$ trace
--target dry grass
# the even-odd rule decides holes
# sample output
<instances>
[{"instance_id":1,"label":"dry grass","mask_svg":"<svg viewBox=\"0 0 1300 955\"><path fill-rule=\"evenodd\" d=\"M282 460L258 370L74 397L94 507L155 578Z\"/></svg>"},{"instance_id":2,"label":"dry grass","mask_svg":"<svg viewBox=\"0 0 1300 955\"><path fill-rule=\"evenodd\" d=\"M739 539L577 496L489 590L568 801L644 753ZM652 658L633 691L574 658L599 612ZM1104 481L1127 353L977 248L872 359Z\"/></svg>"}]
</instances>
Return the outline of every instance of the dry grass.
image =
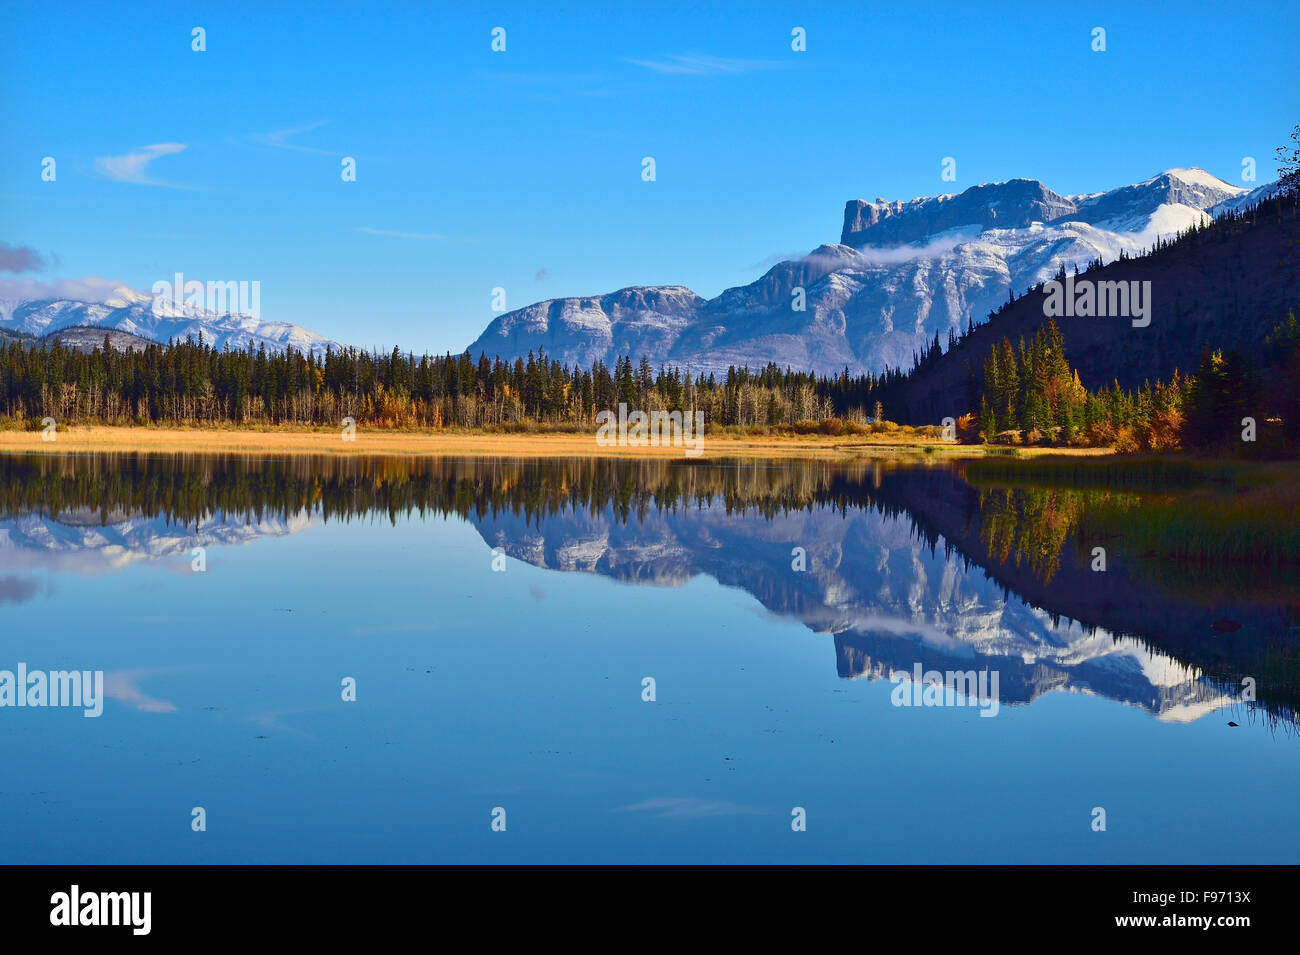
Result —
<instances>
[{"instance_id":1,"label":"dry grass","mask_svg":"<svg viewBox=\"0 0 1300 955\"><path fill-rule=\"evenodd\" d=\"M42 441L40 432L0 431L0 453L53 453L113 451L279 454L554 457L683 457L682 447L601 447L591 433L502 434L465 431L357 430L354 441L344 442L338 429L270 429L74 426L59 430L54 441ZM702 456L706 459L741 457L843 459L921 455L945 460L984 456L982 446L949 444L915 437L873 436L866 440L824 435L757 435L721 433L704 435ZM1035 456L1035 449L1021 449L1017 456ZM1106 453L1090 449L1079 454Z\"/></svg>"}]
</instances>

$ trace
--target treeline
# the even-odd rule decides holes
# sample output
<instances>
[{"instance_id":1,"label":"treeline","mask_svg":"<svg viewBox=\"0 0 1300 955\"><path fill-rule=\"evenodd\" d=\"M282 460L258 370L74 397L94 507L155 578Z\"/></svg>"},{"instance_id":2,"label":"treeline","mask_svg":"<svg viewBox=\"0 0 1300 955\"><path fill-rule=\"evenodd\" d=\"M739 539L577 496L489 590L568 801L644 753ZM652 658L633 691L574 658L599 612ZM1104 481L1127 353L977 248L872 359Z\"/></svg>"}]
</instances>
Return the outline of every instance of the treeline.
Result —
<instances>
[{"instance_id":1,"label":"treeline","mask_svg":"<svg viewBox=\"0 0 1300 955\"><path fill-rule=\"evenodd\" d=\"M337 426L345 416L369 427L590 429L598 412L626 404L630 410L704 411L709 427L814 429L836 434L882 424L887 412L880 401L895 374L819 376L771 366L757 372L732 367L723 379L619 359L612 370L602 362L577 370L544 354L510 362L445 355L377 354L348 349L319 357L304 353L214 349L200 340L121 350L105 345L90 352L12 342L0 348L0 419L34 428L46 416L63 423L215 425L236 424ZM1116 447L1125 451L1165 451L1185 447L1212 449L1239 443L1242 417L1255 417L1263 444L1277 443L1284 422L1300 422L1300 326L1292 314L1269 335L1263 369L1239 353L1206 352L1196 373L1126 391L1116 383L1089 393L1068 363L1059 327L1049 319L1030 342L1002 340L983 365L983 388L968 398L979 420L962 419L962 440ZM919 368L942 352L937 341L916 361Z\"/></svg>"},{"instance_id":2,"label":"treeline","mask_svg":"<svg viewBox=\"0 0 1300 955\"><path fill-rule=\"evenodd\" d=\"M337 426L344 416L371 427L472 428L526 426L593 427L596 413L625 403L630 410L671 411L703 410L709 425L774 426L821 421L843 415L865 422L866 411L850 402L871 389L873 377L824 376L779 369L774 363L759 371L731 368L723 378L670 368L653 369L645 357L635 366L629 356L618 359L613 370L599 360L589 368L571 367L542 353L510 362L481 356L417 356L395 349L388 355L349 349L317 356L296 351L218 350L200 340L119 351L106 338L103 346L89 352L12 342L0 348L0 417L23 422L50 417L61 423L146 424L301 424Z\"/></svg>"},{"instance_id":3,"label":"treeline","mask_svg":"<svg viewBox=\"0 0 1300 955\"><path fill-rule=\"evenodd\" d=\"M1005 337L984 363L984 387L979 406L979 421L982 438L990 442L1112 447L1127 451L1168 451L1180 447L1184 405L1194 382L1176 372L1170 382L1147 383L1135 392L1121 388L1117 382L1093 392L1087 391L1067 361L1062 335L1054 320L1048 319L1028 345L1022 338L1016 347Z\"/></svg>"},{"instance_id":4,"label":"treeline","mask_svg":"<svg viewBox=\"0 0 1300 955\"><path fill-rule=\"evenodd\" d=\"M1185 448L1219 453L1252 445L1265 454L1296 454L1295 428L1300 421L1300 324L1292 313L1267 336L1262 369L1242 351L1205 350L1195 375L1185 376L1176 371L1169 382L1147 382L1138 390L1122 389L1117 382L1090 393L1067 361L1062 336L1054 320L1048 319L1028 345L1022 337L1016 347L1005 337L984 363L978 420L981 439L991 442L1113 447L1122 452L1163 452Z\"/></svg>"}]
</instances>

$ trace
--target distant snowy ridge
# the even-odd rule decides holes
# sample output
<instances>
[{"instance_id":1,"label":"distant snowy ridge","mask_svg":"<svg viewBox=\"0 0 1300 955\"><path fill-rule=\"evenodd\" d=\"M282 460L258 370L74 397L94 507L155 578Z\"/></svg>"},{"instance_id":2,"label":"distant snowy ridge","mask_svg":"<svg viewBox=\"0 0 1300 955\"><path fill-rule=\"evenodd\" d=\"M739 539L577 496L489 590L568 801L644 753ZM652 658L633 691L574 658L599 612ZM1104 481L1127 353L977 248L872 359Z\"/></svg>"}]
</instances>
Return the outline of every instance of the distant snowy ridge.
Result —
<instances>
[{"instance_id":1,"label":"distant snowy ridge","mask_svg":"<svg viewBox=\"0 0 1300 955\"><path fill-rule=\"evenodd\" d=\"M149 295L122 286L102 302L61 299L40 299L8 302L0 301L0 328L44 337L66 328L93 327L119 331L161 343L199 338L219 349L241 350L265 346L268 351L282 351L290 347L305 354L323 355L328 348L341 349L340 344L294 324L283 322L270 322L248 315L215 312L191 305L177 306L163 296L157 302Z\"/></svg>"}]
</instances>

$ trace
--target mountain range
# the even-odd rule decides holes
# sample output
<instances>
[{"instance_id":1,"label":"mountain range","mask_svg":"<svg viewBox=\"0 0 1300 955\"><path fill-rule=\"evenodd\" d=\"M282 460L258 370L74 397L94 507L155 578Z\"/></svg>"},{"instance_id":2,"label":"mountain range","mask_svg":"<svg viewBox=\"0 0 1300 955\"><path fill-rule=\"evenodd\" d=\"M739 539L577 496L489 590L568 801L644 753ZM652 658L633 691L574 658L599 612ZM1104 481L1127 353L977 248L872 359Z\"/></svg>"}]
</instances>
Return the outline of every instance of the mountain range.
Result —
<instances>
[{"instance_id":1,"label":"mountain range","mask_svg":"<svg viewBox=\"0 0 1300 955\"><path fill-rule=\"evenodd\" d=\"M6 331L22 333L50 341L66 332L68 347L76 347L96 338L85 330L91 328L117 332L160 343L200 338L219 349L229 346L232 350L264 346L271 352L290 347L302 352L323 355L327 348L340 349L340 344L292 323L263 321L251 315L216 312L192 305L176 305L166 299L156 302L151 296L122 286L101 302L52 298L0 302L0 334ZM104 337L101 332L94 344L101 345Z\"/></svg>"},{"instance_id":2,"label":"mountain range","mask_svg":"<svg viewBox=\"0 0 1300 955\"><path fill-rule=\"evenodd\" d=\"M1271 186L1249 192L1195 168L1170 170L1139 183L1091 195L1059 195L1037 180L1025 179L975 186L961 193L905 201L848 201L839 242L820 246L803 258L780 262L755 281L706 300L683 286L631 287L601 296L553 299L500 315L467 350L510 359L543 349L553 358L586 366L597 360L613 365L619 356L647 356L653 364L688 366L695 372L725 373L729 365L759 367L771 362L798 370L872 372L905 366L934 338L981 322L1011 295L1054 276L1061 269L1140 254L1155 242L1219 213L1264 198ZM796 310L798 289L804 290L804 311Z\"/></svg>"},{"instance_id":3,"label":"mountain range","mask_svg":"<svg viewBox=\"0 0 1300 955\"><path fill-rule=\"evenodd\" d=\"M845 205L839 242L819 246L804 257L780 262L755 281L706 299L683 286L630 287L604 295L546 300L497 316L466 351L510 360L543 350L553 358L586 367L599 360L611 366L623 355L707 373L725 373L729 366L777 366L830 374L847 368L855 374L904 367L934 338L980 323L1011 296L1070 268L1142 253L1155 241L1224 211L1238 209L1266 196L1273 186L1247 191L1197 168L1172 169L1137 184L1088 195L1060 195L1037 180L1023 179L974 186L960 193L904 201L852 200ZM157 342L201 337L215 347L293 349L320 355L338 343L294 324L164 302L122 287L102 302L54 298L0 302L0 334L21 333L48 341L69 329L107 329ZM79 330L79 348L96 336Z\"/></svg>"}]
</instances>

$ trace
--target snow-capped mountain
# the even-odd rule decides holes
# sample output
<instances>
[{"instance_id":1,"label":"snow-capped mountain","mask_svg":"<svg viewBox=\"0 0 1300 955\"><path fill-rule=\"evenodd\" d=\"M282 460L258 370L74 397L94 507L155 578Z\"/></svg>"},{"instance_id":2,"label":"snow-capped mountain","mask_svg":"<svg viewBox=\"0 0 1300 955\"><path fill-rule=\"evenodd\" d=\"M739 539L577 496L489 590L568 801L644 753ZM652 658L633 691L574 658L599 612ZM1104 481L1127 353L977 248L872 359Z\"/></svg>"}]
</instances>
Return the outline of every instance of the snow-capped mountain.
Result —
<instances>
[{"instance_id":1,"label":"snow-capped mountain","mask_svg":"<svg viewBox=\"0 0 1300 955\"><path fill-rule=\"evenodd\" d=\"M1220 203L1209 210L1211 215L1217 216L1226 212L1240 212L1250 208L1266 200L1271 199L1281 194L1282 188L1280 182L1274 181L1248 191L1243 190L1239 195Z\"/></svg>"},{"instance_id":2,"label":"snow-capped mountain","mask_svg":"<svg viewBox=\"0 0 1300 955\"><path fill-rule=\"evenodd\" d=\"M177 305L166 299L157 302L149 295L127 288L120 288L102 302L61 299L48 299L0 302L0 328L24 332L43 338L66 328L90 326L120 331L161 343L171 340L200 339L220 349L228 344L232 350L263 346L272 351L281 351L288 347L306 353L324 354L327 348L340 349L339 344L299 326L283 322L268 322L249 315L215 312L192 305Z\"/></svg>"},{"instance_id":3,"label":"snow-capped mountain","mask_svg":"<svg viewBox=\"0 0 1300 955\"><path fill-rule=\"evenodd\" d=\"M757 367L772 362L800 370L864 372L904 366L934 337L981 322L1015 290L1018 294L1067 267L1144 252L1158 237L1171 235L1210 215L1263 198L1269 186L1250 192L1195 168L1172 169L1140 183L1092 195L1061 196L1035 180L1019 179L973 187L961 193L898 202L853 200L846 204L840 242L820 246L802 259L780 262L752 284L727 290L709 301L682 286L633 287L602 296L547 300L498 316L468 349L512 359L543 348L551 357L585 366L625 355L704 372L724 372L729 365ZM798 289L804 289L804 310L799 310Z\"/></svg>"}]
</instances>

